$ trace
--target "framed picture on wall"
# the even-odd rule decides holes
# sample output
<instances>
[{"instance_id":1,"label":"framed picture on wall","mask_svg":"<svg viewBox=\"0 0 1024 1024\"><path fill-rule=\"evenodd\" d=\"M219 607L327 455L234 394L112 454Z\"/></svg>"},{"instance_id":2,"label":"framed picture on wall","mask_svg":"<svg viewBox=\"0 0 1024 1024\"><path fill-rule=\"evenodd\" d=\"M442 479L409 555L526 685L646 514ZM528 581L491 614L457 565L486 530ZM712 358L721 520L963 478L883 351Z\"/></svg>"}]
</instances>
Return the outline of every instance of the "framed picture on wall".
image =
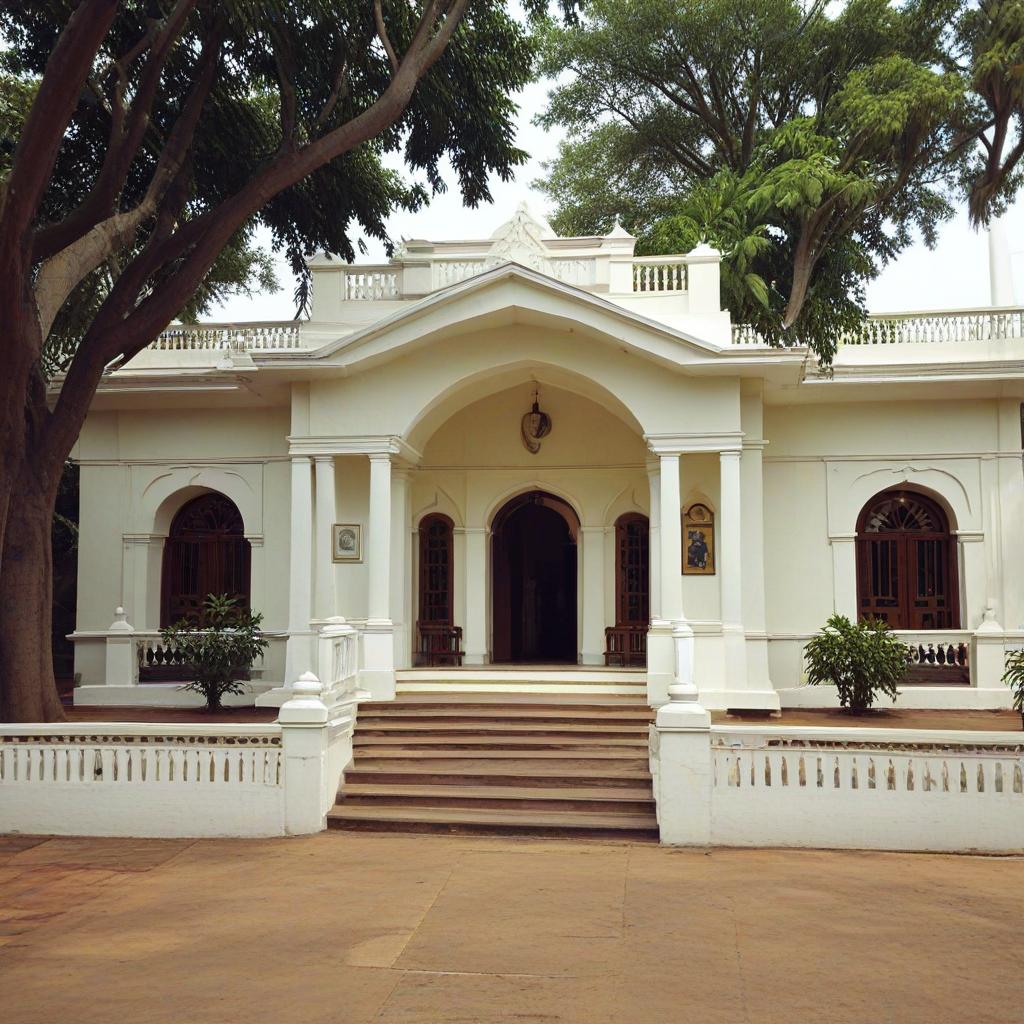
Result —
<instances>
[{"instance_id":1,"label":"framed picture on wall","mask_svg":"<svg viewBox=\"0 0 1024 1024\"><path fill-rule=\"evenodd\" d=\"M711 575L715 574L715 546L714 513L703 503L694 503L685 510L683 517L683 563L682 570L684 574Z\"/></svg>"},{"instance_id":2,"label":"framed picture on wall","mask_svg":"<svg viewBox=\"0 0 1024 1024\"><path fill-rule=\"evenodd\" d=\"M334 562L362 562L361 537L361 526L357 524L333 524L332 531L332 558Z\"/></svg>"}]
</instances>

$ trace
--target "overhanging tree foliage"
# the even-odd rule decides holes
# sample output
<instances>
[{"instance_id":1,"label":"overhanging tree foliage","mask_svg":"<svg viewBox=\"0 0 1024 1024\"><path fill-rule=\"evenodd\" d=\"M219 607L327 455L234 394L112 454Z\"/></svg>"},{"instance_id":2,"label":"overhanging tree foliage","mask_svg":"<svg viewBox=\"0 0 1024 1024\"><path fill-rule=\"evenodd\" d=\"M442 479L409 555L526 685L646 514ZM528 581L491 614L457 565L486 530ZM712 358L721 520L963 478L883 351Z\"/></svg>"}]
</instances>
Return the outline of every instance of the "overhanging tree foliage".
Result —
<instances>
[{"instance_id":1,"label":"overhanging tree foliage","mask_svg":"<svg viewBox=\"0 0 1024 1024\"><path fill-rule=\"evenodd\" d=\"M956 0L852 0L838 8L818 0L593 0L581 25L548 27L542 32L542 71L558 79L541 123L568 128L568 138L540 185L556 203L555 226L582 233L606 229L617 211L639 235L641 252L683 251L705 238L725 252L725 286L733 317L753 324L770 342L805 342L828 362L843 331L856 327L864 315L864 284L920 232L930 244L940 221L951 213L957 187L967 188L975 220L983 220L1013 188L1021 153L1007 141L1018 139L1024 90L1021 2L969 6Z\"/></svg>"},{"instance_id":2,"label":"overhanging tree foliage","mask_svg":"<svg viewBox=\"0 0 1024 1024\"><path fill-rule=\"evenodd\" d=\"M250 244L253 225L264 224L301 276L303 253L319 249L352 259L351 228L386 241L385 218L396 208L413 209L442 185L441 161L450 158L466 203L485 201L490 172L506 178L523 157L512 141L513 94L531 73L532 44L499 0L311 0L298 3L239 0L26 0L0 5L5 85L0 91L0 327L4 372L0 377L0 716L10 720L51 720L61 715L53 683L48 627L51 611L50 523L61 472L104 372L136 355L175 317L222 287L264 281L266 266ZM410 184L382 163L388 152L399 152L427 184Z\"/></svg>"}]
</instances>

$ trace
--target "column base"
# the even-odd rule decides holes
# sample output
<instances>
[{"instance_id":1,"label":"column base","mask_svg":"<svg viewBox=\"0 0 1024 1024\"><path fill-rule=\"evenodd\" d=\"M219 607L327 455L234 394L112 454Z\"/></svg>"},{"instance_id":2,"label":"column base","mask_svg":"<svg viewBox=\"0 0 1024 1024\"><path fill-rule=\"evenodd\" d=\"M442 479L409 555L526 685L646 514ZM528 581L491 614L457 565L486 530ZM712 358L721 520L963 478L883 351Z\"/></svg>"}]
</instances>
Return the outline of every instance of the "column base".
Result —
<instances>
[{"instance_id":1,"label":"column base","mask_svg":"<svg viewBox=\"0 0 1024 1024\"><path fill-rule=\"evenodd\" d=\"M368 693L371 700L394 700L396 695L395 666L395 645L394 624L389 620L371 620L367 621L362 633L362 657L359 678L359 686Z\"/></svg>"},{"instance_id":2,"label":"column base","mask_svg":"<svg viewBox=\"0 0 1024 1024\"><path fill-rule=\"evenodd\" d=\"M673 636L673 624L665 620L652 620L647 635L647 693L648 703L653 707L658 707L668 701L668 688L675 682L676 662L675 642Z\"/></svg>"}]
</instances>

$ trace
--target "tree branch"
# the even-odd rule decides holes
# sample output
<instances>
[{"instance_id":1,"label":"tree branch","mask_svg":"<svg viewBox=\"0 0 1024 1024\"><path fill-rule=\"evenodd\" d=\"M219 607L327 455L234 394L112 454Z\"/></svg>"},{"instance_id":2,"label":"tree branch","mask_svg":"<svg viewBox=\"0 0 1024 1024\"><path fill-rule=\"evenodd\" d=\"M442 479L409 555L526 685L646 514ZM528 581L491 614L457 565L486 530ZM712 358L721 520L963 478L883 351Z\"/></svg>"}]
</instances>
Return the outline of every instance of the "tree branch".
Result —
<instances>
[{"instance_id":1,"label":"tree branch","mask_svg":"<svg viewBox=\"0 0 1024 1024\"><path fill-rule=\"evenodd\" d=\"M110 144L95 184L78 208L58 223L39 228L34 239L32 258L34 262L51 257L84 235L101 221L111 215L149 126L152 109L163 70L196 0L179 0L159 30L153 30L114 64L113 69L120 75L111 108L112 122ZM125 65L148 50L149 55L129 110L118 115L126 80Z\"/></svg>"},{"instance_id":2,"label":"tree branch","mask_svg":"<svg viewBox=\"0 0 1024 1024\"><path fill-rule=\"evenodd\" d=\"M13 157L12 169L0 193L0 256L6 269L30 228L49 182L64 135L97 52L112 23L118 7L118 0L83 0L62 30L47 62L39 89L28 115Z\"/></svg>"},{"instance_id":3,"label":"tree branch","mask_svg":"<svg viewBox=\"0 0 1024 1024\"><path fill-rule=\"evenodd\" d=\"M200 57L195 81L180 115L172 128L144 197L132 210L116 213L99 222L69 246L47 259L40 268L34 288L42 342L46 339L58 312L75 287L88 275L135 238L140 227L157 213L161 201L184 163L205 103L214 82L223 34L222 29L216 29L208 39Z\"/></svg>"},{"instance_id":4,"label":"tree branch","mask_svg":"<svg viewBox=\"0 0 1024 1024\"><path fill-rule=\"evenodd\" d=\"M399 61L387 31L382 10L382 0L374 0L373 6L376 31L387 56L393 72L397 72L399 65Z\"/></svg>"}]
</instances>

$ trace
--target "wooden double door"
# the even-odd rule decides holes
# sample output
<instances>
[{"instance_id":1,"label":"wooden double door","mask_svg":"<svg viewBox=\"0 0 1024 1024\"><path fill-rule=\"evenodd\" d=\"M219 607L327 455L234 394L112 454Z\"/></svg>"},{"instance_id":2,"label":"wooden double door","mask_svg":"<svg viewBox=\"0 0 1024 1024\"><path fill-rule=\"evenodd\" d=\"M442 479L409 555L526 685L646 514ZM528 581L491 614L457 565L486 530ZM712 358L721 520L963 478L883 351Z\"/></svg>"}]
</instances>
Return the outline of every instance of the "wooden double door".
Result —
<instances>
[{"instance_id":1,"label":"wooden double door","mask_svg":"<svg viewBox=\"0 0 1024 1024\"><path fill-rule=\"evenodd\" d=\"M929 631L960 628L955 544L944 512L934 501L917 492L896 490L877 495L865 508L858 523L857 552L858 609L860 618L876 618L885 621L892 629Z\"/></svg>"}]
</instances>

